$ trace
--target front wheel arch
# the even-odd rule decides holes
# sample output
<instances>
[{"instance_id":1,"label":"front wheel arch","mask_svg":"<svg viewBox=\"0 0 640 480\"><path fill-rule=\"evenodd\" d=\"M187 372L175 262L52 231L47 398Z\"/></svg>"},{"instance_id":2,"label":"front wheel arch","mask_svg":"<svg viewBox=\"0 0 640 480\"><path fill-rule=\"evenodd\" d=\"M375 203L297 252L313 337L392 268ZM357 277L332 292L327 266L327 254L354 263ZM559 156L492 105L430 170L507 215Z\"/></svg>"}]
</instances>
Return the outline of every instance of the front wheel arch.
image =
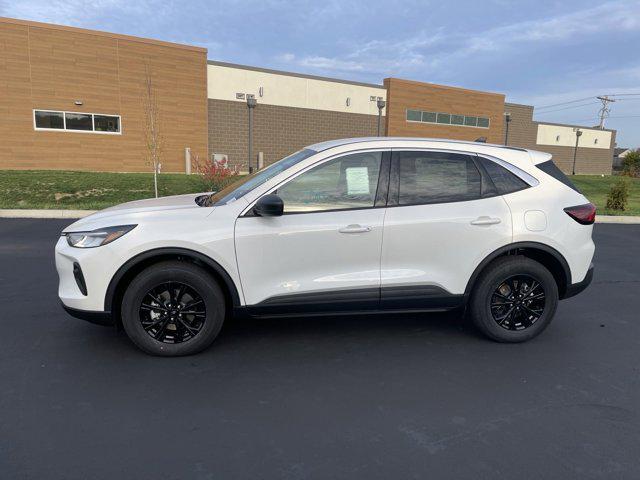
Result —
<instances>
[{"instance_id":1,"label":"front wheel arch","mask_svg":"<svg viewBox=\"0 0 640 480\"><path fill-rule=\"evenodd\" d=\"M203 254L193 250L175 247L168 247L149 250L136 255L123 264L116 272L110 282L105 295L104 307L105 311L110 312L115 319L119 319L120 311L120 304L126 289L132 279L139 273L153 264L163 261L172 260L186 261L201 266L217 281L222 289L230 311L235 307L240 306L240 298L238 290L232 278L222 266L214 260Z\"/></svg>"},{"instance_id":2,"label":"front wheel arch","mask_svg":"<svg viewBox=\"0 0 640 480\"><path fill-rule=\"evenodd\" d=\"M521 255L532 259L541 264L551 272L557 284L560 299L564 298L568 287L571 283L571 272L567 262L560 252L550 246L536 242L516 242L502 247L489 254L475 269L470 278L465 289L465 299L469 299L475 283L482 272L495 260L504 256L517 255Z\"/></svg>"}]
</instances>

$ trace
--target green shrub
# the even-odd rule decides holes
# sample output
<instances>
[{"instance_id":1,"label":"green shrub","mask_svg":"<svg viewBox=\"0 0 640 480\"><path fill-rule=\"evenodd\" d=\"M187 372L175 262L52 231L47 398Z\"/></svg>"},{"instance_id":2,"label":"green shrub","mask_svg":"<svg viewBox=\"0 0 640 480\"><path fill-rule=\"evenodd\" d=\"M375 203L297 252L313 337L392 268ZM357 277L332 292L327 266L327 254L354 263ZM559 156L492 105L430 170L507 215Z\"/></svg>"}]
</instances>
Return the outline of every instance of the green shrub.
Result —
<instances>
[{"instance_id":1,"label":"green shrub","mask_svg":"<svg viewBox=\"0 0 640 480\"><path fill-rule=\"evenodd\" d=\"M623 211L626 209L628 197L629 189L629 185L627 180L623 178L619 178L612 186L607 196L606 209L616 210Z\"/></svg>"},{"instance_id":2,"label":"green shrub","mask_svg":"<svg viewBox=\"0 0 640 480\"><path fill-rule=\"evenodd\" d=\"M622 165L623 174L627 176L636 177L640 177L640 150L630 151L623 160Z\"/></svg>"}]
</instances>

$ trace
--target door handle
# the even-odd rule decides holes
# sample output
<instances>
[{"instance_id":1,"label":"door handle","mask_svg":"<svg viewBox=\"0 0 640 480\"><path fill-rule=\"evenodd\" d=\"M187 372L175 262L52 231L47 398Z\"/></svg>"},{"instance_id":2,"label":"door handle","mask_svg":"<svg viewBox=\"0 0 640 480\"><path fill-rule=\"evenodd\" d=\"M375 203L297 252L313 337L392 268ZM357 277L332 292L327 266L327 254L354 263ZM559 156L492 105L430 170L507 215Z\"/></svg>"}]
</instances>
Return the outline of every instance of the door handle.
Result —
<instances>
[{"instance_id":1,"label":"door handle","mask_svg":"<svg viewBox=\"0 0 640 480\"><path fill-rule=\"evenodd\" d=\"M473 225L483 226L486 225L492 225L501 223L501 219L500 218L484 216L481 216L470 222L472 226Z\"/></svg>"},{"instance_id":2,"label":"door handle","mask_svg":"<svg viewBox=\"0 0 640 480\"><path fill-rule=\"evenodd\" d=\"M369 232L373 229L372 228L371 226L364 226L357 224L351 224L347 226L340 228L338 232L348 234L355 233L364 233Z\"/></svg>"}]
</instances>

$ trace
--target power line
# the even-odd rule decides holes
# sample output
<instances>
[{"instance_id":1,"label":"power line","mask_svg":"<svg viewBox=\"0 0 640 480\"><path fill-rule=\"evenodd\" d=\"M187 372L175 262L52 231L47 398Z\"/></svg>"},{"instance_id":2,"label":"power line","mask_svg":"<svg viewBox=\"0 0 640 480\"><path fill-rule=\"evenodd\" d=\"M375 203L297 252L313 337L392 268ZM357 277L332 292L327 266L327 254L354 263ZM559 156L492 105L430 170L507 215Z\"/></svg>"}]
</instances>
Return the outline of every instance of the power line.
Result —
<instances>
[{"instance_id":1,"label":"power line","mask_svg":"<svg viewBox=\"0 0 640 480\"><path fill-rule=\"evenodd\" d=\"M541 112L537 112L543 114L544 114L571 109L578 108L591 105L597 104L600 102L588 102L590 103L578 104L580 105L569 106L557 109L552 110L548 110Z\"/></svg>"},{"instance_id":2,"label":"power line","mask_svg":"<svg viewBox=\"0 0 640 480\"><path fill-rule=\"evenodd\" d=\"M534 107L538 109L542 109L549 108L559 106L566 105L583 101L588 100L594 99L596 97L594 96L590 97L587 97L570 101L560 103L541 106L536 107Z\"/></svg>"}]
</instances>

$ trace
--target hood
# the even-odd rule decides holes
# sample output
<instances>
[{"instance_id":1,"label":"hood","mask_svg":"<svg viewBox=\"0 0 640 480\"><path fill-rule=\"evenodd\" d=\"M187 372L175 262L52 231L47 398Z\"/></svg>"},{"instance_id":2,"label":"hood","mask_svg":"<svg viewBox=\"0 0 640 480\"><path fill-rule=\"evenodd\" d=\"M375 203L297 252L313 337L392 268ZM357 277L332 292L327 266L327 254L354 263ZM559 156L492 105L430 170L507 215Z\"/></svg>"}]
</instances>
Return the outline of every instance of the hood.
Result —
<instances>
[{"instance_id":1,"label":"hood","mask_svg":"<svg viewBox=\"0 0 640 480\"><path fill-rule=\"evenodd\" d=\"M99 228L117 217L127 217L132 219L143 217L147 214L159 213L178 210L195 209L199 209L206 210L196 203L196 198L204 194L202 193L197 193L139 200L128 202L104 209L93 214L83 218L66 228L65 231L71 231L81 229Z\"/></svg>"},{"instance_id":2,"label":"hood","mask_svg":"<svg viewBox=\"0 0 640 480\"><path fill-rule=\"evenodd\" d=\"M125 210L129 213L145 212L159 210L178 209L198 206L195 201L196 197L203 195L203 193L188 194L146 199L133 201L121 204L101 210L99 213L104 213L121 212Z\"/></svg>"}]
</instances>

